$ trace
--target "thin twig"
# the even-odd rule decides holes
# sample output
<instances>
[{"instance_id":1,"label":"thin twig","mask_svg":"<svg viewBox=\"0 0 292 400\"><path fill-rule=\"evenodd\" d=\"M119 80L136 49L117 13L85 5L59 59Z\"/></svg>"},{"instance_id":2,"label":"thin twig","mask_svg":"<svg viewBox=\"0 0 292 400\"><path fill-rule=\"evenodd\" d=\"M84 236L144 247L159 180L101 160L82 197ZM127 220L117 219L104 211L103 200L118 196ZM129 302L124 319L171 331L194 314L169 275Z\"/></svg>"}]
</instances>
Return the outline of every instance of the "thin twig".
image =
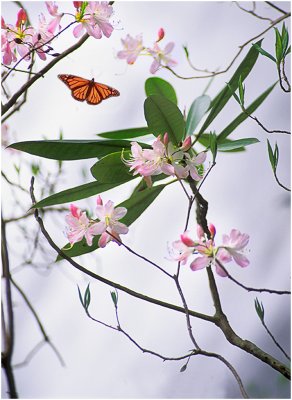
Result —
<instances>
[{"instance_id":1,"label":"thin twig","mask_svg":"<svg viewBox=\"0 0 292 400\"><path fill-rule=\"evenodd\" d=\"M289 291L282 291L270 289L262 288L256 288L248 287L244 285L231 276L222 263L216 257L216 262L220 267L226 274L228 278L239 286L248 291L249 292L265 292L273 294L283 295L286 294L291 295L291 292Z\"/></svg>"},{"instance_id":2,"label":"thin twig","mask_svg":"<svg viewBox=\"0 0 292 400\"><path fill-rule=\"evenodd\" d=\"M6 104L2 106L2 114L5 114L16 102L19 97L35 82L42 76L44 76L52 67L69 54L73 52L77 49L89 38L89 34L84 34L80 40L72 46L66 50L57 57L55 58L42 69L39 73L40 74L33 77L20 88L11 98Z\"/></svg>"},{"instance_id":3,"label":"thin twig","mask_svg":"<svg viewBox=\"0 0 292 400\"><path fill-rule=\"evenodd\" d=\"M238 1L233 2L235 3L238 8L247 13L259 19L264 20L271 21L269 22L273 23L273 20L272 19L267 17L263 17L258 14L255 12L255 8L252 10L248 10L241 6Z\"/></svg>"}]
</instances>

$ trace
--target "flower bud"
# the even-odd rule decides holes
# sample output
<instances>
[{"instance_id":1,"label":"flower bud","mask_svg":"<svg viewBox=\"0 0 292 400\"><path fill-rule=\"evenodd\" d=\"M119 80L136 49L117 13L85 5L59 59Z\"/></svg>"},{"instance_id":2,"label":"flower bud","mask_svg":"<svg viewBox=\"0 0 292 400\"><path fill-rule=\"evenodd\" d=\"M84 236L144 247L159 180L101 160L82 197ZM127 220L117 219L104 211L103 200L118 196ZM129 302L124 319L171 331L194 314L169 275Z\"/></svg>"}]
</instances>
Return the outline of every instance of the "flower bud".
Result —
<instances>
[{"instance_id":1,"label":"flower bud","mask_svg":"<svg viewBox=\"0 0 292 400\"><path fill-rule=\"evenodd\" d=\"M103 203L102 199L100 195L98 195L96 201L97 205L103 205Z\"/></svg>"},{"instance_id":2,"label":"flower bud","mask_svg":"<svg viewBox=\"0 0 292 400\"><path fill-rule=\"evenodd\" d=\"M73 1L73 4L76 9L79 9L81 6L83 2L81 1Z\"/></svg>"},{"instance_id":3,"label":"flower bud","mask_svg":"<svg viewBox=\"0 0 292 400\"><path fill-rule=\"evenodd\" d=\"M188 232L187 231L185 232L181 235L180 236L181 240L185 245L189 247L193 247L195 246L195 242L188 236Z\"/></svg>"},{"instance_id":4,"label":"flower bud","mask_svg":"<svg viewBox=\"0 0 292 400\"><path fill-rule=\"evenodd\" d=\"M19 27L22 25L24 25L27 20L27 16L25 10L21 8L18 12L17 17L17 19L16 26Z\"/></svg>"},{"instance_id":5,"label":"flower bud","mask_svg":"<svg viewBox=\"0 0 292 400\"><path fill-rule=\"evenodd\" d=\"M216 234L216 229L215 227L211 222L208 226L209 230L211 234L211 238L213 239L214 238Z\"/></svg>"},{"instance_id":6,"label":"flower bud","mask_svg":"<svg viewBox=\"0 0 292 400\"><path fill-rule=\"evenodd\" d=\"M182 147L181 145L181 150L186 151L188 151L191 147L192 141L190 136L188 136L183 142Z\"/></svg>"},{"instance_id":7,"label":"flower bud","mask_svg":"<svg viewBox=\"0 0 292 400\"><path fill-rule=\"evenodd\" d=\"M165 35L164 29L162 28L160 28L158 32L158 39L156 41L157 43L163 39Z\"/></svg>"},{"instance_id":8,"label":"flower bud","mask_svg":"<svg viewBox=\"0 0 292 400\"><path fill-rule=\"evenodd\" d=\"M164 135L163 140L164 145L165 145L166 147L169 142L169 137L167 131Z\"/></svg>"}]
</instances>

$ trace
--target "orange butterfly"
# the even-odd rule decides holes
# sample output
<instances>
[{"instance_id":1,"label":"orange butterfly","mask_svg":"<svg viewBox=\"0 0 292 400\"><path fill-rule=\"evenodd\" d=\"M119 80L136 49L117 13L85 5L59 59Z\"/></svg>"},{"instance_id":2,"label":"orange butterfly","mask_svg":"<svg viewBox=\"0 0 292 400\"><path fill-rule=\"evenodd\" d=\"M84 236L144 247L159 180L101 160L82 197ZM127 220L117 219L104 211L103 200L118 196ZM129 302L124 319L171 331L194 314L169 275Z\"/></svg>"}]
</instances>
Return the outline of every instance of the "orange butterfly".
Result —
<instances>
[{"instance_id":1,"label":"orange butterfly","mask_svg":"<svg viewBox=\"0 0 292 400\"><path fill-rule=\"evenodd\" d=\"M98 105L101 101L113 96L118 96L120 95L119 91L111 87L104 84L95 82L93 77L91 80L86 79L73 75L62 74L57 76L68 86L71 91L71 95L78 101L85 101L91 105Z\"/></svg>"}]
</instances>

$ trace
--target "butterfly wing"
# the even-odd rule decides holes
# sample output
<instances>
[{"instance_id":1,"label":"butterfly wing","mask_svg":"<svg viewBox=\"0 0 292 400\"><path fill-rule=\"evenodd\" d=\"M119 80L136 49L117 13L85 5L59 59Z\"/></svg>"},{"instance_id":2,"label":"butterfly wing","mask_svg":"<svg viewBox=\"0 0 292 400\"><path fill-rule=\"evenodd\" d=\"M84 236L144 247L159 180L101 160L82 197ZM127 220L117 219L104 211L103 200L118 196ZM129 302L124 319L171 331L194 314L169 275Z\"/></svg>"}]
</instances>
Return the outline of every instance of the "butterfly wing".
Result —
<instances>
[{"instance_id":1,"label":"butterfly wing","mask_svg":"<svg viewBox=\"0 0 292 400\"><path fill-rule=\"evenodd\" d=\"M81 101L86 100L88 104L93 105L98 105L101 101L113 96L118 96L120 95L119 91L107 85L100 83L94 82L94 79L90 80L79 77L74 75L69 75L63 74L58 76L69 88L74 99Z\"/></svg>"},{"instance_id":2,"label":"butterfly wing","mask_svg":"<svg viewBox=\"0 0 292 400\"><path fill-rule=\"evenodd\" d=\"M118 96L120 95L119 91L107 85L95 82L91 87L86 100L88 104L95 105L100 103L101 101L113 96Z\"/></svg>"},{"instance_id":3,"label":"butterfly wing","mask_svg":"<svg viewBox=\"0 0 292 400\"><path fill-rule=\"evenodd\" d=\"M74 75L70 75L62 74L63 75L58 75L59 79L60 79L68 86L71 91L71 93L72 97L78 101L84 101L87 97L90 92L90 88L91 88L93 82L87 79L82 78Z\"/></svg>"}]
</instances>

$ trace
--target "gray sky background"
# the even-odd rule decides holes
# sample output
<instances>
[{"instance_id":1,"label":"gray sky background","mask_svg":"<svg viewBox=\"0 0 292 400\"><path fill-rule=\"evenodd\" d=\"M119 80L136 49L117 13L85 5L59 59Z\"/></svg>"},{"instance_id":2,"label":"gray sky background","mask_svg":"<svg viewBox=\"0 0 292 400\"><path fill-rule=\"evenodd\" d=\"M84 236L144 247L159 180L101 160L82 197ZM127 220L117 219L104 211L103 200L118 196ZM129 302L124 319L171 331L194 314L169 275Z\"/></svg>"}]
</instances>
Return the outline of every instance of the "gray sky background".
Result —
<instances>
[{"instance_id":1,"label":"gray sky background","mask_svg":"<svg viewBox=\"0 0 292 400\"><path fill-rule=\"evenodd\" d=\"M161 45L174 41L173 58L178 61L177 72L184 76L194 75L185 60L182 45L187 44L193 62L197 67L211 69L224 68L233 58L239 46L265 29L269 24L242 11L232 2L154 2L118 2L114 4L116 28L110 39L95 40L91 38L78 50L60 62L31 88L26 104L9 121L10 131L20 140L57 139L61 129L65 139L93 139L97 133L146 125L143 110L145 80L149 77L150 59L141 56L132 67L115 57L121 48L120 38L143 33L144 45L151 46L156 39L158 29L162 26L167 34ZM89 320L84 313L77 294L77 283L83 291L90 281L92 300L90 308L92 316L110 324L116 324L109 288L83 275L64 262L53 264L55 256L47 244L47 259L39 260L40 265L51 264L45 274L28 266L15 271L15 279L29 297L40 317L50 338L62 354L67 367L62 367L49 346L44 346L26 366L15 370L16 383L21 398L238 398L240 394L234 378L223 364L213 359L193 357L184 373L179 372L184 362L164 362L150 355L143 354L124 337ZM236 279L249 286L287 290L290 285L290 195L276 184L268 159L266 139L278 144L280 152L278 175L281 182L290 186L290 144L288 135L268 135L250 119L244 123L232 134L231 138L257 137L261 142L238 154L219 154L216 166L202 188L202 193L209 203L208 219L217 226L217 245L224 234L235 228L250 235L249 252L250 266L244 270L232 263L229 270ZM133 224L124 239L125 243L171 272L175 272L175 265L167 260L167 244L179 238L184 226L187 208L185 195L178 184L165 189L154 204ZM170 357L184 355L191 347L184 316L119 293L119 316L123 328L142 346ZM149 265L112 243L107 248L79 259L81 264L97 273L147 295L180 305L178 296L172 283ZM232 363L240 375L251 397L290 397L287 380L251 356L231 346L216 327L193 318L192 325L196 339L206 350L220 353ZM280 360L284 359L263 329L254 309L255 292L248 293L230 282L215 275L224 310L234 330L243 338L250 340ZM94 107L73 100L68 90L57 78L59 73L74 74L106 83L118 89L122 95ZM14 363L20 363L41 337L37 325L19 295L14 293L16 333ZM265 307L266 322L280 343L288 348L290 340L290 303L287 296L256 294ZM212 313L213 308L205 269L194 273L187 266L182 268L181 279L189 307L199 312ZM277 86L255 114L269 129L290 129L290 97ZM245 82L247 103L251 102L277 80L276 66L266 58L260 56L257 64ZM189 109L193 100L204 92L208 79L180 80L162 69L156 75L169 81L177 91L180 110ZM93 165L94 160L64 163L68 175L59 182L58 189L62 190L90 181L90 175L84 180L81 171ZM66 243L64 215L47 215L44 222L56 243L61 247ZM13 226L8 228L12 267L20 264L21 254L26 251L27 242ZM238 104L231 99L223 111L209 128L219 133L240 111ZM213 98L223 87L248 51L248 46L231 70L215 79L207 93ZM105 202L110 198L117 203L127 199L136 181L101 195ZM18 164L18 155L5 152L2 159L3 171L16 181L13 163ZM2 207L4 218L14 214L11 193L3 183ZM24 2L32 21L36 24L38 13L47 11L43 2ZM54 49L59 53L75 42L71 30L54 42ZM11 2L2 2L2 14L7 22L15 23L17 6ZM280 15L265 3L257 1L257 12L276 19ZM275 33L271 30L265 36L262 47L273 53ZM80 207L94 210L95 201L95 197L75 203ZM21 84L23 77L17 75L8 83L12 94ZM21 176L21 184L29 188L30 174L25 166ZM42 159L41 164L48 172L55 169L55 162ZM71 2L65 2L59 8L74 11ZM22 162L36 160L33 156L21 154ZM7 382L2 379L2 397L6 398ZM289 10L290 2L277 2L282 9ZM30 206L29 197L21 199L26 209ZM35 220L25 219L25 224L34 228ZM36 194L42 183L36 178ZM195 234L195 225L189 229ZM251 8L251 1L244 5Z\"/></svg>"}]
</instances>

